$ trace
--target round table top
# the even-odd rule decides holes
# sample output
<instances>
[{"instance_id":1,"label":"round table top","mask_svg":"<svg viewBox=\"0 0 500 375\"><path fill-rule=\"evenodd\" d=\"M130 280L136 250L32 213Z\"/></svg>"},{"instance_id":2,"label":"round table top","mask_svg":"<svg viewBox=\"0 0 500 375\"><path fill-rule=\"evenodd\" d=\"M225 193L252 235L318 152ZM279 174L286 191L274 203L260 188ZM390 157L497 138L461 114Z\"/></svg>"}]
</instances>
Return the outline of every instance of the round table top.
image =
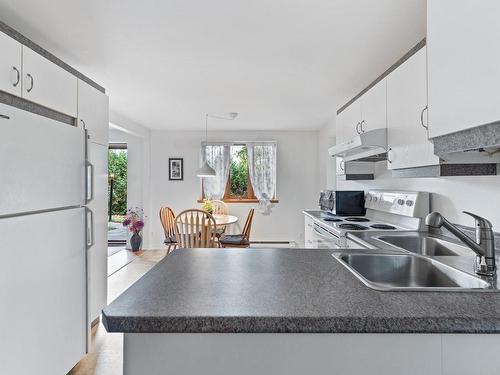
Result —
<instances>
[{"instance_id":1,"label":"round table top","mask_svg":"<svg viewBox=\"0 0 500 375\"><path fill-rule=\"evenodd\" d=\"M214 214L212 215L214 218L217 226L219 226L230 225L235 223L238 221L238 217L231 215Z\"/></svg>"}]
</instances>

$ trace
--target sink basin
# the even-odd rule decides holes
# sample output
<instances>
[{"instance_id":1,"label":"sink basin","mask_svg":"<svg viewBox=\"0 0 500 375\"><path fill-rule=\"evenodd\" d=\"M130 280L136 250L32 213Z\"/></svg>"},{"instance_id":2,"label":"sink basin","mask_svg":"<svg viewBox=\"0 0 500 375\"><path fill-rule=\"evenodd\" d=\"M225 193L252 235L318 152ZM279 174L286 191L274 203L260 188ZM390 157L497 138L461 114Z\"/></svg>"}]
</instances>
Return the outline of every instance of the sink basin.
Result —
<instances>
[{"instance_id":1,"label":"sink basin","mask_svg":"<svg viewBox=\"0 0 500 375\"><path fill-rule=\"evenodd\" d=\"M407 235L403 236L391 235L385 235L376 237L378 240L397 247L417 254L429 256L454 256L458 255L467 256L472 256L476 254L467 247L437 238L418 235Z\"/></svg>"},{"instance_id":2,"label":"sink basin","mask_svg":"<svg viewBox=\"0 0 500 375\"><path fill-rule=\"evenodd\" d=\"M333 254L337 259L366 285L371 288L382 291L464 291L485 290L490 288L490 284L481 279L429 258L408 254L395 255L391 254Z\"/></svg>"}]
</instances>

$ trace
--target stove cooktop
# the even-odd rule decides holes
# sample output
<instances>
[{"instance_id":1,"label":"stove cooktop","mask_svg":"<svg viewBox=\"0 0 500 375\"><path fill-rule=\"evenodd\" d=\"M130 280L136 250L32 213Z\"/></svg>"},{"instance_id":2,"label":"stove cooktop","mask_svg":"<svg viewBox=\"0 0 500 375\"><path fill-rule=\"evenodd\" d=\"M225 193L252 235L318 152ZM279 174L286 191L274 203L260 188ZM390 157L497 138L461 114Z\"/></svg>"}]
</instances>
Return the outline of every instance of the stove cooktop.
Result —
<instances>
[{"instance_id":1,"label":"stove cooktop","mask_svg":"<svg viewBox=\"0 0 500 375\"><path fill-rule=\"evenodd\" d=\"M373 224L369 227L376 229L389 230L393 230L398 229L395 226L387 224Z\"/></svg>"},{"instance_id":2,"label":"stove cooktop","mask_svg":"<svg viewBox=\"0 0 500 375\"><path fill-rule=\"evenodd\" d=\"M340 224L339 223L338 228L348 230L365 230L370 229L367 227L362 225L349 223L343 223L345 224Z\"/></svg>"},{"instance_id":3,"label":"stove cooktop","mask_svg":"<svg viewBox=\"0 0 500 375\"><path fill-rule=\"evenodd\" d=\"M371 221L367 218L361 217L348 217L344 219L345 221L356 222L367 222Z\"/></svg>"}]
</instances>

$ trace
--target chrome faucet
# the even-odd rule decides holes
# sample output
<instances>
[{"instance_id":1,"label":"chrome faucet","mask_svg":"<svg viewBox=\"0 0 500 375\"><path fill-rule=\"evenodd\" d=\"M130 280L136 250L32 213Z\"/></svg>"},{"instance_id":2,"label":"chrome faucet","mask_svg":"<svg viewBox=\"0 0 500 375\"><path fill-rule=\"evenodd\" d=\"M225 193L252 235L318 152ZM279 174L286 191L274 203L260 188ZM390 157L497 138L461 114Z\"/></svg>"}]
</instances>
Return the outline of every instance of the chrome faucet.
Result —
<instances>
[{"instance_id":1,"label":"chrome faucet","mask_svg":"<svg viewBox=\"0 0 500 375\"><path fill-rule=\"evenodd\" d=\"M471 216L475 219L476 235L476 240L475 242L459 229L445 218L439 212L433 212L427 215L426 220L426 224L435 228L445 227L477 254L475 266L475 271L478 275L489 276L493 276L496 274L495 253L495 240L491 222L484 218L469 212L463 211L466 214Z\"/></svg>"}]
</instances>

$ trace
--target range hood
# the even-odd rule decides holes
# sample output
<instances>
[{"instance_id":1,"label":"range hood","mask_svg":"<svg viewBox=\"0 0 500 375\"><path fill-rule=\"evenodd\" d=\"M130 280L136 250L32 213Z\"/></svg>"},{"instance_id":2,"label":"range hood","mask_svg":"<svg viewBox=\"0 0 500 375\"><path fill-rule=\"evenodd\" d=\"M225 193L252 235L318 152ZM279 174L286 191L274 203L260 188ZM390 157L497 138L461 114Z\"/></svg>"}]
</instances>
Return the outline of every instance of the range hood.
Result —
<instances>
[{"instance_id":1,"label":"range hood","mask_svg":"<svg viewBox=\"0 0 500 375\"><path fill-rule=\"evenodd\" d=\"M387 160L387 128L381 128L368 131L360 134L349 140L331 147L328 151L331 156L340 157L347 161L359 160L374 161Z\"/></svg>"}]
</instances>

